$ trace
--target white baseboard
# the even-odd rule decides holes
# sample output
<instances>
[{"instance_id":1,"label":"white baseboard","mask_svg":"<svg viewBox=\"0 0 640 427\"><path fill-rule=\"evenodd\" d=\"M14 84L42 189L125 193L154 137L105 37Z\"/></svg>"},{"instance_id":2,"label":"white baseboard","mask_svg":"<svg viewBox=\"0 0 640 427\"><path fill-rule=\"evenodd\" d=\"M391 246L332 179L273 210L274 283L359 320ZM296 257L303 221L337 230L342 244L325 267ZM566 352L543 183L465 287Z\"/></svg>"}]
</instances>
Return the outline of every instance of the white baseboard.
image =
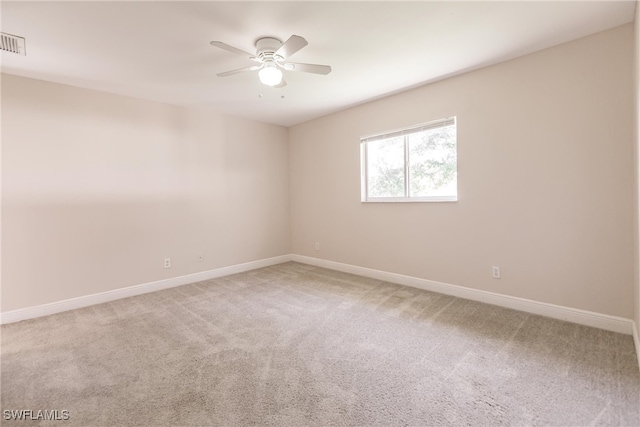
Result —
<instances>
[{"instance_id":1,"label":"white baseboard","mask_svg":"<svg viewBox=\"0 0 640 427\"><path fill-rule=\"evenodd\" d=\"M291 261L291 254L239 264L191 274L147 283L85 296L69 299L37 306L0 313L0 324L6 324L28 319L45 316L66 311L103 303L138 295L170 288L238 273Z\"/></svg>"},{"instance_id":2,"label":"white baseboard","mask_svg":"<svg viewBox=\"0 0 640 427\"><path fill-rule=\"evenodd\" d=\"M640 369L640 337L638 329L638 324L635 322L633 322L633 335L635 347L636 354L638 359L638 365Z\"/></svg>"},{"instance_id":3,"label":"white baseboard","mask_svg":"<svg viewBox=\"0 0 640 427\"><path fill-rule=\"evenodd\" d=\"M633 334L635 338L636 348L640 348L636 330L634 334L634 322L629 319L546 303L449 284L393 273L386 272L347 264L294 254L290 257L293 261L353 274L390 282L439 293L482 302L503 307L562 320L574 323L629 335Z\"/></svg>"},{"instance_id":4,"label":"white baseboard","mask_svg":"<svg viewBox=\"0 0 640 427\"><path fill-rule=\"evenodd\" d=\"M636 324L629 319L520 298L398 274L294 254L289 254L215 269L114 290L16 310L0 313L0 324L11 323L98 304L178 286L287 262L293 261L367 277L449 295L558 319L615 332L633 335L640 363L640 339Z\"/></svg>"}]
</instances>

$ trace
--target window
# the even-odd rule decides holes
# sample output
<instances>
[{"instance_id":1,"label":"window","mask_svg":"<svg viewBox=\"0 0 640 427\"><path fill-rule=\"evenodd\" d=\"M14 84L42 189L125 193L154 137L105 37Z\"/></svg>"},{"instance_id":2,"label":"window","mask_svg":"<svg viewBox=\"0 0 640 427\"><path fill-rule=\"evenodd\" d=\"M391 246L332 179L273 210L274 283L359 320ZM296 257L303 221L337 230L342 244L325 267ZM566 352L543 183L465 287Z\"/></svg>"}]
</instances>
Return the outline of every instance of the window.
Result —
<instances>
[{"instance_id":1,"label":"window","mask_svg":"<svg viewBox=\"0 0 640 427\"><path fill-rule=\"evenodd\" d=\"M361 139L362 185L362 202L457 201L457 153L456 118L452 117L404 129L367 137Z\"/></svg>"}]
</instances>

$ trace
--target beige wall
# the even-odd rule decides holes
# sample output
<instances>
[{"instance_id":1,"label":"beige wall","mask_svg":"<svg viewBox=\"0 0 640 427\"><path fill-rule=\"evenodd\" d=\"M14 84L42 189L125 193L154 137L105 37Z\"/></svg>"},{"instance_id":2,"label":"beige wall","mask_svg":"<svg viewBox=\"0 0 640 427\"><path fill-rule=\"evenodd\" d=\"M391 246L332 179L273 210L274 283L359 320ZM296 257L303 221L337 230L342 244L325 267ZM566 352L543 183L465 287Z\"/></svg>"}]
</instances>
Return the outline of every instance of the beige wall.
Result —
<instances>
[{"instance_id":1,"label":"beige wall","mask_svg":"<svg viewBox=\"0 0 640 427\"><path fill-rule=\"evenodd\" d=\"M2 311L17 309L289 253L288 166L288 144L286 128L223 116L210 111L182 108L8 75L2 77ZM172 257L172 268L164 270L164 257ZM203 264L196 261L197 253L205 255Z\"/></svg>"},{"instance_id":2,"label":"beige wall","mask_svg":"<svg viewBox=\"0 0 640 427\"><path fill-rule=\"evenodd\" d=\"M634 193L632 56L633 28L630 24L593 36L356 107L290 128L290 181L292 249L293 253L587 310L629 318L633 318L633 205ZM459 198L458 203L362 204L360 200L359 137L453 115L458 116ZM491 279L491 265L502 267L502 280ZM321 242L321 251L314 251L314 242Z\"/></svg>"},{"instance_id":3,"label":"beige wall","mask_svg":"<svg viewBox=\"0 0 640 427\"><path fill-rule=\"evenodd\" d=\"M287 129L225 116L202 109L187 109L2 74L2 312L289 253L300 254L624 317L640 319L640 283L633 277L638 263L633 228L638 214L633 197L639 192L634 179L634 116L632 67L633 29L630 25L373 102ZM458 116L459 154L459 201L455 203L417 204L364 204L360 203L359 136L449 116ZM490 266L500 265L503 279L490 279ZM164 257L172 257L172 269L161 268ZM314 251L314 242L321 242L321 251ZM195 262L201 252L206 262Z\"/></svg>"}]
</instances>

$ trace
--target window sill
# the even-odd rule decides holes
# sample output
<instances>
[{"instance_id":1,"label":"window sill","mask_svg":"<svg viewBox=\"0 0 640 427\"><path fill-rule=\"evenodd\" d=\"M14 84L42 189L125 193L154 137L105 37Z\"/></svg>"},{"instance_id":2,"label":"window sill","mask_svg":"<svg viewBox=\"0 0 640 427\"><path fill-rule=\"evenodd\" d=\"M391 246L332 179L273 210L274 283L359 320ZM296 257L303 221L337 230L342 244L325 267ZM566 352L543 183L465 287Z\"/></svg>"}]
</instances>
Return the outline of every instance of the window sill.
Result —
<instances>
[{"instance_id":1,"label":"window sill","mask_svg":"<svg viewBox=\"0 0 640 427\"><path fill-rule=\"evenodd\" d=\"M361 200L362 203L414 203L437 202L435 203L444 202L457 202L458 200L457 196L443 196L437 197L425 197L405 198L401 197L395 198L372 198Z\"/></svg>"}]
</instances>

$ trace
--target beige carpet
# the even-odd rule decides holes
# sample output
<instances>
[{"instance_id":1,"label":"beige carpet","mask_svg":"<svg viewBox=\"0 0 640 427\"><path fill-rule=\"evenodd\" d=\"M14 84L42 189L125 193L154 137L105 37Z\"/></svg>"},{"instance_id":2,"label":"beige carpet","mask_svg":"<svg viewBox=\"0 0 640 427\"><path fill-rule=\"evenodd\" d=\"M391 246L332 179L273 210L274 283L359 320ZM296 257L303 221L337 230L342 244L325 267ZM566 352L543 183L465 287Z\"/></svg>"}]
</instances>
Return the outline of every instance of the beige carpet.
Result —
<instances>
[{"instance_id":1,"label":"beige carpet","mask_svg":"<svg viewBox=\"0 0 640 427\"><path fill-rule=\"evenodd\" d=\"M68 410L69 420L42 423L62 426L267 425L385 425L475 425L640 425L640 373L631 337L388 283L294 263L289 263L1 327L2 331L1 389L2 425L32 425L25 421L4 421L6 410Z\"/></svg>"}]
</instances>

